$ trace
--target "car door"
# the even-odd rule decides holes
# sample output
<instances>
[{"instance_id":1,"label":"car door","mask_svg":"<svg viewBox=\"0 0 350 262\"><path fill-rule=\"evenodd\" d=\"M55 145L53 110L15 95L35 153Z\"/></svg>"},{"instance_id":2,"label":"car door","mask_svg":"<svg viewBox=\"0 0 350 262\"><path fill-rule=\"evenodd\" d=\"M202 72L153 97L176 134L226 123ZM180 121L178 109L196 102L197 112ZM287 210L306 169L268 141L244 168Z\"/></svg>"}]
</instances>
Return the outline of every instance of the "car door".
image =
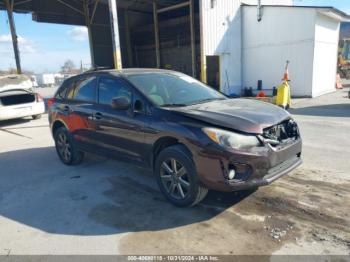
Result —
<instances>
[{"instance_id":1,"label":"car door","mask_svg":"<svg viewBox=\"0 0 350 262\"><path fill-rule=\"evenodd\" d=\"M113 157L116 157L128 161L135 161L141 163L147 163L142 155L144 144L144 137L143 128L145 124L145 115L142 108L145 102L135 93L135 90L124 80L115 76L107 75L100 75L98 82L98 101L93 115L95 126L95 139L99 147ZM114 109L112 106L112 99L121 96L127 97L130 101L131 106L127 109Z\"/></svg>"},{"instance_id":2,"label":"car door","mask_svg":"<svg viewBox=\"0 0 350 262\"><path fill-rule=\"evenodd\" d=\"M81 147L84 149L88 149L92 144L93 131L95 130L94 123L92 117L93 113L93 109L97 99L97 77L93 75L86 75L75 78L71 85L67 88L66 95L66 102L61 105L61 109L64 113L65 117L64 121L68 127L74 138L77 142L79 147Z\"/></svg>"}]
</instances>

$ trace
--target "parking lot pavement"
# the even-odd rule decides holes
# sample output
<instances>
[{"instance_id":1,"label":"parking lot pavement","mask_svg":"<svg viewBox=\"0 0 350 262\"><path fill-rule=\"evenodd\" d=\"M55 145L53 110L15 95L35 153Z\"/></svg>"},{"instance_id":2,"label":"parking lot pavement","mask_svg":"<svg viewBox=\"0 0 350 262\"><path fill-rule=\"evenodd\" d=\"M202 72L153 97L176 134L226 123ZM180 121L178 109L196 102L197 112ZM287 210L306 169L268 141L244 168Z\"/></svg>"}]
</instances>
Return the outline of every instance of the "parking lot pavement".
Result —
<instances>
[{"instance_id":1,"label":"parking lot pavement","mask_svg":"<svg viewBox=\"0 0 350 262\"><path fill-rule=\"evenodd\" d=\"M53 96L55 93L57 89L57 86L53 87L49 87L41 88L39 87L35 88L35 92L37 92L41 94L44 98L48 98L53 97Z\"/></svg>"},{"instance_id":2,"label":"parking lot pavement","mask_svg":"<svg viewBox=\"0 0 350 262\"><path fill-rule=\"evenodd\" d=\"M174 207L165 200L158 190L155 180L150 172L117 161L89 156L81 166L67 167L60 163L56 155L46 116L37 121L7 121L0 124L0 254L195 254L350 254L350 174L349 169L350 143L350 100L345 98L345 90L310 101L304 100L291 110L300 125L304 143L304 164L290 175L282 178L271 185L253 192L225 193L210 192L206 200L197 207L182 209Z\"/></svg>"}]
</instances>

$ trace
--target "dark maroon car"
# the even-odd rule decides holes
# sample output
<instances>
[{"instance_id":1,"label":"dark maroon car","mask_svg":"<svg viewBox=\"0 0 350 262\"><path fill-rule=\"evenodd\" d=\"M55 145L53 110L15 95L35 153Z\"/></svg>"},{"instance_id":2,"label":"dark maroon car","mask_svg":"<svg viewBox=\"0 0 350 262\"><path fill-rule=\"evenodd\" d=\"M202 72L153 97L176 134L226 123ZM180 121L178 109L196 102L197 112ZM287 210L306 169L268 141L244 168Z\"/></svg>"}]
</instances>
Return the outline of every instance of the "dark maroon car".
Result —
<instances>
[{"instance_id":1,"label":"dark maroon car","mask_svg":"<svg viewBox=\"0 0 350 262\"><path fill-rule=\"evenodd\" d=\"M66 80L58 90L54 98L49 100L49 119L58 155L64 164L68 165L77 164L82 161L85 152L90 152L130 162L153 170L161 191L170 202L178 206L188 206L197 204L205 197L209 189L224 191L234 191L254 188L268 184L291 171L301 164L301 155L302 143L297 125L288 112L276 106L263 102L246 99L231 99L189 76L174 71L146 69L128 69L119 71L112 70L90 71Z\"/></svg>"}]
</instances>

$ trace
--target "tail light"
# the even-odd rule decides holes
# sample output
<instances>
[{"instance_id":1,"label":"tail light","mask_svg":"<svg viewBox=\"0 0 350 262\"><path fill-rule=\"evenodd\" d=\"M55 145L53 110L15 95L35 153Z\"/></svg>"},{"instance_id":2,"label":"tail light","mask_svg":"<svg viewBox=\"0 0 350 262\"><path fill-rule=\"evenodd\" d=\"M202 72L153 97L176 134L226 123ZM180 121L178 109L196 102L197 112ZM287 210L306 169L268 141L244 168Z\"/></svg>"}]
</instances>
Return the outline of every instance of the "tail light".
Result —
<instances>
[{"instance_id":1,"label":"tail light","mask_svg":"<svg viewBox=\"0 0 350 262\"><path fill-rule=\"evenodd\" d=\"M38 93L35 94L36 98L36 101L39 102L43 102L44 100L42 96Z\"/></svg>"},{"instance_id":2,"label":"tail light","mask_svg":"<svg viewBox=\"0 0 350 262\"><path fill-rule=\"evenodd\" d=\"M47 104L48 106L49 109L54 103L55 101L55 98L50 98L50 100L49 98Z\"/></svg>"}]
</instances>

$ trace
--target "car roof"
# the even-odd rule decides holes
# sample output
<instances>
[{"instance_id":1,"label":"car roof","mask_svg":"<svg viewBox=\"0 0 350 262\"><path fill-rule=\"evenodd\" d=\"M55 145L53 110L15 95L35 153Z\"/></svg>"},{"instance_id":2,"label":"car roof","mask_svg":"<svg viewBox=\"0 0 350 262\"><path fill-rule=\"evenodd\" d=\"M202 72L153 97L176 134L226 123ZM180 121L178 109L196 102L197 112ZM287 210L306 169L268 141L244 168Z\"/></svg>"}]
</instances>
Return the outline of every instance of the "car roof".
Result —
<instances>
[{"instance_id":1,"label":"car roof","mask_svg":"<svg viewBox=\"0 0 350 262\"><path fill-rule=\"evenodd\" d=\"M118 70L116 69L111 69L93 70L87 71L82 74L86 74L103 73L110 73L116 75L127 75L125 76L142 74L155 73L160 73L178 75L183 75L183 73L171 70L162 69L150 68L127 68L125 69Z\"/></svg>"},{"instance_id":2,"label":"car roof","mask_svg":"<svg viewBox=\"0 0 350 262\"><path fill-rule=\"evenodd\" d=\"M128 69L123 69L119 70L115 69L100 69L94 70L94 69L86 71L80 74L67 78L64 82L75 80L85 76L86 75L100 75L104 73L111 74L117 76L126 76L145 74L155 73L170 74L181 77L182 76L186 76L186 75L180 72L176 71L163 69L149 68L126 68Z\"/></svg>"}]
</instances>

